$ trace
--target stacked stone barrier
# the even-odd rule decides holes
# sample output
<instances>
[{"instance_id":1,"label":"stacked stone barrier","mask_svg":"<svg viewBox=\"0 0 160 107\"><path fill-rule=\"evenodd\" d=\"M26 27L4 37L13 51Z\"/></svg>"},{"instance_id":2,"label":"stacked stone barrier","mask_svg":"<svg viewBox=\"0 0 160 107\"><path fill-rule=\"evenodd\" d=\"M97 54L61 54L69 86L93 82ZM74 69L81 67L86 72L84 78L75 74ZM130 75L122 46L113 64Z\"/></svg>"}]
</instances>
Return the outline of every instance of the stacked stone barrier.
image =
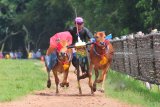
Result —
<instances>
[{"instance_id":1,"label":"stacked stone barrier","mask_svg":"<svg viewBox=\"0 0 160 107\"><path fill-rule=\"evenodd\" d=\"M124 62L124 54L120 52L123 52L123 48L122 47L123 47L123 41L122 40L119 40L113 43L114 44L114 46L117 49L117 52L114 54L114 59L116 59L116 60L113 60L116 64L114 65L115 70L120 71L120 72L125 72L125 67L124 67L124 63L126 63ZM117 64L117 65L116 65Z\"/></svg>"},{"instance_id":2,"label":"stacked stone barrier","mask_svg":"<svg viewBox=\"0 0 160 107\"><path fill-rule=\"evenodd\" d=\"M154 67L155 75L156 79L155 77L155 82L156 84L160 84L160 34L157 34L153 35L153 46L154 52L153 50L154 56Z\"/></svg>"},{"instance_id":3,"label":"stacked stone barrier","mask_svg":"<svg viewBox=\"0 0 160 107\"><path fill-rule=\"evenodd\" d=\"M112 40L111 42L115 50L115 54L114 54L112 63L111 67L113 70L121 72L129 75L132 76L137 79L151 83L155 84L160 85L160 33L156 33L152 34L147 34L142 36L140 35L133 35L133 38L126 37L125 39Z\"/></svg>"}]
</instances>

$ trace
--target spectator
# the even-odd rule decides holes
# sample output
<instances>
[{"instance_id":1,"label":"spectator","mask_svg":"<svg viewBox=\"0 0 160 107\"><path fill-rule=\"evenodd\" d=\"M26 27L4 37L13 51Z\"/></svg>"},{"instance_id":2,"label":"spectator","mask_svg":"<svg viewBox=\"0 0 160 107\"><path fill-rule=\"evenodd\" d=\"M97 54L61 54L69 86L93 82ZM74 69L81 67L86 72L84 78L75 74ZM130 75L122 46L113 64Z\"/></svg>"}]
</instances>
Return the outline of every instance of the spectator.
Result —
<instances>
[{"instance_id":1,"label":"spectator","mask_svg":"<svg viewBox=\"0 0 160 107\"><path fill-rule=\"evenodd\" d=\"M38 51L36 53L36 58L39 59L41 58L41 50L39 48Z\"/></svg>"},{"instance_id":2,"label":"spectator","mask_svg":"<svg viewBox=\"0 0 160 107\"><path fill-rule=\"evenodd\" d=\"M32 58L32 54L31 50L28 54L28 59L31 59Z\"/></svg>"},{"instance_id":3,"label":"spectator","mask_svg":"<svg viewBox=\"0 0 160 107\"><path fill-rule=\"evenodd\" d=\"M18 54L16 50L14 53L14 57L16 60L18 55L16 54Z\"/></svg>"},{"instance_id":4,"label":"spectator","mask_svg":"<svg viewBox=\"0 0 160 107\"><path fill-rule=\"evenodd\" d=\"M19 50L17 53L17 58L20 59L22 58L22 52Z\"/></svg>"},{"instance_id":5,"label":"spectator","mask_svg":"<svg viewBox=\"0 0 160 107\"><path fill-rule=\"evenodd\" d=\"M13 50L12 52L11 50L9 54L11 59L14 59L15 57Z\"/></svg>"},{"instance_id":6,"label":"spectator","mask_svg":"<svg viewBox=\"0 0 160 107\"><path fill-rule=\"evenodd\" d=\"M10 56L8 52L5 56L5 59L10 59Z\"/></svg>"},{"instance_id":7,"label":"spectator","mask_svg":"<svg viewBox=\"0 0 160 107\"><path fill-rule=\"evenodd\" d=\"M4 58L3 57L3 53L1 51L0 53L0 59Z\"/></svg>"},{"instance_id":8,"label":"spectator","mask_svg":"<svg viewBox=\"0 0 160 107\"><path fill-rule=\"evenodd\" d=\"M32 59L35 59L36 58L36 54L32 49L31 53L32 51Z\"/></svg>"}]
</instances>

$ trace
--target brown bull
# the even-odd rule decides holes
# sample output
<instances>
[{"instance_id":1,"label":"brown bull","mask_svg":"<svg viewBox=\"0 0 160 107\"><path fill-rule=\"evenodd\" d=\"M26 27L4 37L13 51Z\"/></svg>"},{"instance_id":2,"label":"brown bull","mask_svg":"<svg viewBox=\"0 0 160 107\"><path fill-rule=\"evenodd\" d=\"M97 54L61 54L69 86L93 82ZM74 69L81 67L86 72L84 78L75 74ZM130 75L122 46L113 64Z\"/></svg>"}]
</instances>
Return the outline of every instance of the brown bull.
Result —
<instances>
[{"instance_id":1,"label":"brown bull","mask_svg":"<svg viewBox=\"0 0 160 107\"><path fill-rule=\"evenodd\" d=\"M56 93L59 93L58 87L59 83L58 73L63 73L63 80L60 84L61 87L65 87L64 86L68 87L69 85L69 83L67 79L68 78L69 68L71 63L72 55L72 51L71 49L67 49L67 51L63 52L57 52L56 50L56 57L57 55L56 59L57 63L56 64L52 69L53 74L55 78L56 89ZM48 73L48 77L47 86L49 89L51 85L50 74L50 73L47 69Z\"/></svg>"},{"instance_id":2,"label":"brown bull","mask_svg":"<svg viewBox=\"0 0 160 107\"><path fill-rule=\"evenodd\" d=\"M91 73L94 67L95 73L95 80L93 84L93 91L96 91L96 83L102 83L102 88L101 86L103 93L104 91L104 84L108 70L111 64L112 58L114 52L113 48L111 44L108 40L105 40L105 33L103 32L98 32L94 35L96 39L96 42L95 43L91 45L90 52L90 71ZM100 75L99 77L99 73L101 71Z\"/></svg>"}]
</instances>

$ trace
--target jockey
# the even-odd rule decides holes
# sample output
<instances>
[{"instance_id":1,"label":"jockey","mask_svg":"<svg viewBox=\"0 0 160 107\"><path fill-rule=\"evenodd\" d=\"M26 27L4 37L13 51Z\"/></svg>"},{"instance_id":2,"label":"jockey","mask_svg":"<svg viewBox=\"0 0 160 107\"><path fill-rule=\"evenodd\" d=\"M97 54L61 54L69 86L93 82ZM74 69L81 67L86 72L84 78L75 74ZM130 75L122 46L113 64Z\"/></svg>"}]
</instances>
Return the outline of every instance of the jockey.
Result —
<instances>
[{"instance_id":1,"label":"jockey","mask_svg":"<svg viewBox=\"0 0 160 107\"><path fill-rule=\"evenodd\" d=\"M87 43L93 36L93 34L85 27L84 26L84 21L82 17L76 17L74 21L75 26L68 29L68 30L71 34L73 38L72 46L73 44L74 46L77 41L78 43L78 36L79 36L82 42L86 42ZM89 68L88 61L87 57L83 58L85 59L85 63L84 61L82 65L81 63L82 71L82 73L85 74L87 70L85 68L85 65L87 65L87 69ZM72 64L75 66L77 58L76 59L76 54L73 50L74 53L73 54Z\"/></svg>"},{"instance_id":2,"label":"jockey","mask_svg":"<svg viewBox=\"0 0 160 107\"><path fill-rule=\"evenodd\" d=\"M76 18L75 18L74 22L75 26L68 29L68 30L71 34L73 38L73 40L72 44L76 44L74 43L78 42L78 35L83 42L88 42L90 39L91 37L92 39L93 35L85 26L84 28L84 22L82 17L78 17Z\"/></svg>"}]
</instances>

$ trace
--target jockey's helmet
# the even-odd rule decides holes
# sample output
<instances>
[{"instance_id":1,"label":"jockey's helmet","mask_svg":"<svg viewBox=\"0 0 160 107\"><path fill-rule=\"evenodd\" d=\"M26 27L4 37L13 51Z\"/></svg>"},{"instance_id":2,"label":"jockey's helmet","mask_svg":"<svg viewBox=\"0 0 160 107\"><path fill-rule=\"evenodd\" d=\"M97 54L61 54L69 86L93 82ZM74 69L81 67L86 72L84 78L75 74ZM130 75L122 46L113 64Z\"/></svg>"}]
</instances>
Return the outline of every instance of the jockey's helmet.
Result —
<instances>
[{"instance_id":1,"label":"jockey's helmet","mask_svg":"<svg viewBox=\"0 0 160 107\"><path fill-rule=\"evenodd\" d=\"M76 17L75 19L75 23L79 25L83 24L84 22L82 17Z\"/></svg>"}]
</instances>

